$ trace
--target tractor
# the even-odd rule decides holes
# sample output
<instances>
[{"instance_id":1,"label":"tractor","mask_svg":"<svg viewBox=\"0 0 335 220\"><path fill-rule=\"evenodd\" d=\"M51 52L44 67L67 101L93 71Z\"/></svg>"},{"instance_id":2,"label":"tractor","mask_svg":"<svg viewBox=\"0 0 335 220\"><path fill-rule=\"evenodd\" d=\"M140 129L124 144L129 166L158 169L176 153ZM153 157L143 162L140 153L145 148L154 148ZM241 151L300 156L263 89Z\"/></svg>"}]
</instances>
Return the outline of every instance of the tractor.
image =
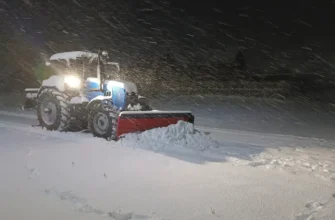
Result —
<instances>
[{"instance_id":1,"label":"tractor","mask_svg":"<svg viewBox=\"0 0 335 220\"><path fill-rule=\"evenodd\" d=\"M169 126L171 124L176 124L180 119L194 124L194 117L190 111L166 111L152 110L146 98L139 95L137 87L133 82L121 80L115 80L120 72L120 67L118 63L110 62L108 52L99 50L98 53L94 53L82 51L78 51L59 53L52 55L49 60L45 63L51 73L49 77L42 81L39 88L29 88L25 89L26 97L25 109L34 108L36 109L39 126L48 130L71 131L74 127L89 130L96 137L101 137L110 140L116 140L126 134L134 132L141 132L150 129Z\"/></svg>"}]
</instances>

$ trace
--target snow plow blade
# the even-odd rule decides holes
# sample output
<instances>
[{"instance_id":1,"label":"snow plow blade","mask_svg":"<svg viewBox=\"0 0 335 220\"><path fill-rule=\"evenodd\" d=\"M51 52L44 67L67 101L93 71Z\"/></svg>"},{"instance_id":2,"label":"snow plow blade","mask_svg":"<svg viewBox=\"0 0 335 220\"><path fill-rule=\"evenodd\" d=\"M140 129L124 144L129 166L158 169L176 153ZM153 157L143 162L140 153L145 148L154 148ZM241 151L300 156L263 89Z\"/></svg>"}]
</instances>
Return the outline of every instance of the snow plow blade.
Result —
<instances>
[{"instance_id":1,"label":"snow plow blade","mask_svg":"<svg viewBox=\"0 0 335 220\"><path fill-rule=\"evenodd\" d=\"M128 133L141 132L155 128L166 127L172 124L176 124L177 122L181 120L194 124L194 117L191 112L187 111L125 111L120 113L118 118L117 133L117 139L123 135Z\"/></svg>"}]
</instances>

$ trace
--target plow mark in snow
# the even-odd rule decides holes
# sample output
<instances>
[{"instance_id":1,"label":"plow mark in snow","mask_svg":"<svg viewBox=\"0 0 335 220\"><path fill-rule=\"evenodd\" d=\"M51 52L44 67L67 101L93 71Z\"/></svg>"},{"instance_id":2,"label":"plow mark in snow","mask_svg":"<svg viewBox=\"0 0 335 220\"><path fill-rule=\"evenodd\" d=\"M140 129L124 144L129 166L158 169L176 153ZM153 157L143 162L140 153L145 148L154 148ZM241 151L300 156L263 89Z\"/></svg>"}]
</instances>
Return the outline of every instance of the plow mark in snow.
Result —
<instances>
[{"instance_id":1,"label":"plow mark in snow","mask_svg":"<svg viewBox=\"0 0 335 220\"><path fill-rule=\"evenodd\" d=\"M101 216L111 217L112 219L119 220L162 220L164 219L149 216L145 215L134 214L133 212L121 212L121 210L115 211L116 210L106 212L100 209L95 208L91 205L84 199L74 194L73 192L69 191L65 191L61 192L56 190L57 189L50 188L52 189L45 189L44 191L47 195L55 197L61 200L70 204L73 209L74 210L80 212L89 214L93 214Z\"/></svg>"},{"instance_id":2,"label":"plow mark in snow","mask_svg":"<svg viewBox=\"0 0 335 220\"><path fill-rule=\"evenodd\" d=\"M297 215L298 216L295 216L294 220L312 220L316 219L320 220L333 219L334 215L335 203L335 192L328 200L320 202L316 201L312 201L305 204L305 210Z\"/></svg>"}]
</instances>

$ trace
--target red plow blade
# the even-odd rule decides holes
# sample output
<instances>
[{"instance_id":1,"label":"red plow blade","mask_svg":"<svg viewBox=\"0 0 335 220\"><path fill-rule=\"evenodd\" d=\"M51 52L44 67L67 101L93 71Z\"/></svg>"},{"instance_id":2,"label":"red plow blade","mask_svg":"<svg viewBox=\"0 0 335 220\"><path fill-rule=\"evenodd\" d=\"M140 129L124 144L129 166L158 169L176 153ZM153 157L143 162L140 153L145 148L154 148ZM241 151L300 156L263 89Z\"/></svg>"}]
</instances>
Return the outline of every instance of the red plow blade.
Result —
<instances>
[{"instance_id":1,"label":"red plow blade","mask_svg":"<svg viewBox=\"0 0 335 220\"><path fill-rule=\"evenodd\" d=\"M125 111L120 113L118 120L117 131L117 136L118 138L124 134L128 133L139 132L155 128L166 127L172 124L176 124L180 120L188 122L194 124L194 117L191 112L187 111Z\"/></svg>"}]
</instances>

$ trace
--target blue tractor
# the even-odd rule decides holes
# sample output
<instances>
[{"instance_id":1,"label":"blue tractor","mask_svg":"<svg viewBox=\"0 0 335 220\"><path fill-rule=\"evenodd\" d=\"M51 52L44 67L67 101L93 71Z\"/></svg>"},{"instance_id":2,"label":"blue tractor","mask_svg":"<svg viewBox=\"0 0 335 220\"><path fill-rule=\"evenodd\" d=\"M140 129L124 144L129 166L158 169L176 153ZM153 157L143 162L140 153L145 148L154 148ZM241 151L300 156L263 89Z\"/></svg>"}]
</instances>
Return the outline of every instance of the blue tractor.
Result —
<instances>
[{"instance_id":1,"label":"blue tractor","mask_svg":"<svg viewBox=\"0 0 335 220\"><path fill-rule=\"evenodd\" d=\"M54 54L46 64L51 69L54 74L47 79L43 80L39 88L26 88L26 108L35 107L36 109L39 125L48 130L69 131L74 127L88 128L93 136L116 140L121 136L127 133L142 131L158 127L162 127L177 123L180 119L192 123L194 122L194 118L190 111L162 111L152 110L145 97L139 95L137 87L134 83L128 81L114 80L120 71L119 64L114 62L109 62L108 53L101 50L97 53L78 51Z\"/></svg>"}]
</instances>

